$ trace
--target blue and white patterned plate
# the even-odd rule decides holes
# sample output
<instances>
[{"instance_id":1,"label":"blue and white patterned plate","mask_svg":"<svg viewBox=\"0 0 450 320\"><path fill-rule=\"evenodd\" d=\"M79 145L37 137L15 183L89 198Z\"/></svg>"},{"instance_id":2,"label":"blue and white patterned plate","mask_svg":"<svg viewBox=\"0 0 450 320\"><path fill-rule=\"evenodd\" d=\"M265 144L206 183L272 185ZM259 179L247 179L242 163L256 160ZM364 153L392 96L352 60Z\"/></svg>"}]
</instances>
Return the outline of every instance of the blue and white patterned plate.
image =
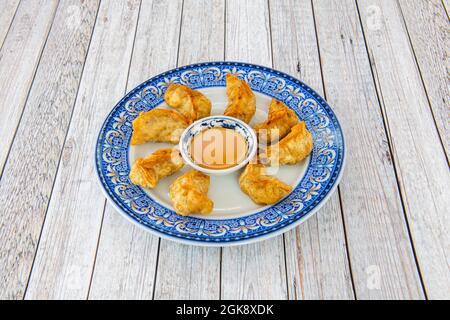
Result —
<instances>
[{"instance_id":1,"label":"blue and white patterned plate","mask_svg":"<svg viewBox=\"0 0 450 320\"><path fill-rule=\"evenodd\" d=\"M96 167L100 182L106 196L121 214L138 225L159 236L195 245L223 246L247 243L264 239L284 232L294 227L312 215L325 203L336 187L343 172L345 150L342 129L335 115L324 99L302 82L284 73L265 67L251 64L235 62L211 62L189 65L165 72L146 81L128 93L113 109L107 117L101 128L96 147ZM172 210L167 194L169 185L178 175L161 180L156 190L147 190L132 184L128 176L131 164L137 158L166 145L156 143L141 147L129 146L132 130L131 124L141 111L147 111L156 107L164 107L163 95L170 83L180 83L201 91L209 97L213 104L213 113L220 114L226 106L225 76L228 72L248 81L257 98L257 112L252 123L264 120L271 98L275 98L285 103L296 112L297 116L305 122L314 139L314 148L312 154L299 165L280 167L279 178L295 187L292 193L275 205L262 207L254 205L239 189L236 176L228 176L224 178L212 178L209 195L217 208L210 216L194 216L186 217L178 215Z\"/></svg>"}]
</instances>

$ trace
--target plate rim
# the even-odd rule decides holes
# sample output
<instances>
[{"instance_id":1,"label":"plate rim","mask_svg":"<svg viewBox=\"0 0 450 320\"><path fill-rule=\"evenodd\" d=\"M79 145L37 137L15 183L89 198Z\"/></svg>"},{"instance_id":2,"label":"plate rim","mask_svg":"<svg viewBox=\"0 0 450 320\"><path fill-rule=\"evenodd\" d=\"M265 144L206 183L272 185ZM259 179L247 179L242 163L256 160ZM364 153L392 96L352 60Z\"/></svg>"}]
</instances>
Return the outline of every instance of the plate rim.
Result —
<instances>
[{"instance_id":1,"label":"plate rim","mask_svg":"<svg viewBox=\"0 0 450 320\"><path fill-rule=\"evenodd\" d=\"M306 221L318 212L335 192L342 178L346 166L347 156L347 145L344 130L342 125L335 113L326 99L307 84L299 79L287 73L265 66L247 62L237 61L220 60L216 61L210 61L198 62L177 67L168 70L150 77L137 85L124 94L124 95L112 108L108 113L98 129L98 135L94 142L94 163L95 173L103 194L113 207L115 211L139 228L156 236L165 239L184 244L205 247L227 247L238 246L266 240L277 236L295 228ZM117 106L134 90L150 80L154 78L161 77L177 70L208 65L214 65L216 64L222 64L239 65L262 68L288 78L299 83L304 86L314 95L324 101L334 114L337 123L341 132L342 146L342 162L337 176L333 184L326 195L307 213L295 221L276 230L253 237L230 241L205 241L182 238L170 235L158 230L155 230L134 219L120 208L109 194L100 177L97 158L97 148L103 128Z\"/></svg>"}]
</instances>

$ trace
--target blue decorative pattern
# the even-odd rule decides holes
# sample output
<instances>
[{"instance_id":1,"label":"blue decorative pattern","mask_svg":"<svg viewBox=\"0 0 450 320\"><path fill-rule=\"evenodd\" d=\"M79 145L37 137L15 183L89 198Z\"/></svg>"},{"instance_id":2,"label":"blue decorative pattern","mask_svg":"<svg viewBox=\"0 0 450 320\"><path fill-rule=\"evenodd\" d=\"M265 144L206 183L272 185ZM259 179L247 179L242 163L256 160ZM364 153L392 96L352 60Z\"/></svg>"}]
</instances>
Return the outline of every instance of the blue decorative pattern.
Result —
<instances>
[{"instance_id":1,"label":"blue decorative pattern","mask_svg":"<svg viewBox=\"0 0 450 320\"><path fill-rule=\"evenodd\" d=\"M311 214L325 199L336 184L343 168L344 152L344 141L341 128L335 115L326 102L308 86L286 74L266 67L236 62L212 62L185 66L166 72L148 80L129 92L113 109L105 121L100 132L96 148L96 169L105 192L118 208L136 222L163 235L183 240L221 244L243 241L268 235L289 227ZM295 111L300 119L304 120L314 139L314 148L305 175L289 196L274 206L244 217L219 220L212 220L180 216L151 199L141 188L132 184L128 176L130 167L128 154L132 130L131 124L141 111L147 111L156 107L163 102L164 93L170 83L180 83L195 89L211 87L225 87L225 76L229 72L248 82L253 90L282 101Z\"/></svg>"}]
</instances>

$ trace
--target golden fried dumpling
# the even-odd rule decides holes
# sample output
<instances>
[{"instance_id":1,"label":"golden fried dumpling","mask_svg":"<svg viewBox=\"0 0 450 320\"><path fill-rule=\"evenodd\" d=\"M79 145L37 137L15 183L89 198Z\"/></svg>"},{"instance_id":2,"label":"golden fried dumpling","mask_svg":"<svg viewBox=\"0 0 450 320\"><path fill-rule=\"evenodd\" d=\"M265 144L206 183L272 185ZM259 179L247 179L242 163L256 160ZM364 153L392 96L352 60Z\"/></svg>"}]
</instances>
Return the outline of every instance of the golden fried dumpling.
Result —
<instances>
[{"instance_id":1,"label":"golden fried dumpling","mask_svg":"<svg viewBox=\"0 0 450 320\"><path fill-rule=\"evenodd\" d=\"M178 150L171 148L163 148L165 149L160 149L145 158L140 158L133 164L129 175L130 179L134 184L149 188L154 188L160 179L170 175L181 169L185 165Z\"/></svg>"},{"instance_id":2,"label":"golden fried dumpling","mask_svg":"<svg viewBox=\"0 0 450 320\"><path fill-rule=\"evenodd\" d=\"M266 175L265 168L262 164L255 164L249 163L241 175L239 181L241 190L249 196L255 203L263 205L272 204L276 203L292 191L292 187L271 176Z\"/></svg>"},{"instance_id":3,"label":"golden fried dumpling","mask_svg":"<svg viewBox=\"0 0 450 320\"><path fill-rule=\"evenodd\" d=\"M210 100L203 94L196 90L192 90L191 88L192 99L193 97L193 103L197 112L197 116L196 120L206 117L210 116L211 114L211 110L212 104Z\"/></svg>"},{"instance_id":4,"label":"golden fried dumpling","mask_svg":"<svg viewBox=\"0 0 450 320\"><path fill-rule=\"evenodd\" d=\"M184 216L197 213L204 214L210 214L213 208L213 202L207 197L210 181L210 176L195 170L191 170L176 179L171 185L169 189L169 195L173 203L174 208L177 213Z\"/></svg>"},{"instance_id":5,"label":"golden fried dumpling","mask_svg":"<svg viewBox=\"0 0 450 320\"><path fill-rule=\"evenodd\" d=\"M167 142L175 144L179 142L180 137L185 128L189 125L187 119L176 111L158 108L145 112L141 112L137 118L132 122L133 132L131 139L131 144L133 145L142 144L149 141L158 142Z\"/></svg>"},{"instance_id":6,"label":"golden fried dumpling","mask_svg":"<svg viewBox=\"0 0 450 320\"><path fill-rule=\"evenodd\" d=\"M279 164L294 164L306 158L311 152L313 148L313 139L311 133L307 130L305 122L303 121L291 128L291 132L277 143L268 147L265 152L261 157L262 163Z\"/></svg>"},{"instance_id":7,"label":"golden fried dumpling","mask_svg":"<svg viewBox=\"0 0 450 320\"><path fill-rule=\"evenodd\" d=\"M272 99L269 109L268 117L266 121L258 124L254 126L257 135L260 140L261 141L270 143L281 139L285 136L290 132L291 128L299 122L298 118L293 110L283 103L276 99Z\"/></svg>"},{"instance_id":8,"label":"golden fried dumpling","mask_svg":"<svg viewBox=\"0 0 450 320\"><path fill-rule=\"evenodd\" d=\"M190 123L199 119L209 116L211 111L211 101L204 95L198 91L192 89L186 86L178 84L171 84L168 88L164 95L164 99L169 106L176 109L187 118Z\"/></svg>"},{"instance_id":9,"label":"golden fried dumpling","mask_svg":"<svg viewBox=\"0 0 450 320\"><path fill-rule=\"evenodd\" d=\"M229 99L229 103L224 113L224 115L237 118L249 124L256 110L256 99L254 94L246 81L242 80L235 76L231 74L226 74L226 93Z\"/></svg>"}]
</instances>

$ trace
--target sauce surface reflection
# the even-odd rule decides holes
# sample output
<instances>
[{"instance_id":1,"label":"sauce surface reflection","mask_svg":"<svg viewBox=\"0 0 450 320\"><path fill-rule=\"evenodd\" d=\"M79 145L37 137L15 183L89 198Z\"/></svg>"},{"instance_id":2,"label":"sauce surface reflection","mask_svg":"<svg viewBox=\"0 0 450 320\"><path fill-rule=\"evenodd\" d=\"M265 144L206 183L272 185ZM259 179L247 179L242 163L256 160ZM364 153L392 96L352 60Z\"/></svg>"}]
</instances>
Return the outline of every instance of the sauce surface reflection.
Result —
<instances>
[{"instance_id":1,"label":"sauce surface reflection","mask_svg":"<svg viewBox=\"0 0 450 320\"><path fill-rule=\"evenodd\" d=\"M248 146L244 137L234 130L226 128L213 128L204 130L192 138L190 142L190 153L193 160L199 166L209 169L215 169L217 170L229 168L235 166L245 159Z\"/></svg>"}]
</instances>

